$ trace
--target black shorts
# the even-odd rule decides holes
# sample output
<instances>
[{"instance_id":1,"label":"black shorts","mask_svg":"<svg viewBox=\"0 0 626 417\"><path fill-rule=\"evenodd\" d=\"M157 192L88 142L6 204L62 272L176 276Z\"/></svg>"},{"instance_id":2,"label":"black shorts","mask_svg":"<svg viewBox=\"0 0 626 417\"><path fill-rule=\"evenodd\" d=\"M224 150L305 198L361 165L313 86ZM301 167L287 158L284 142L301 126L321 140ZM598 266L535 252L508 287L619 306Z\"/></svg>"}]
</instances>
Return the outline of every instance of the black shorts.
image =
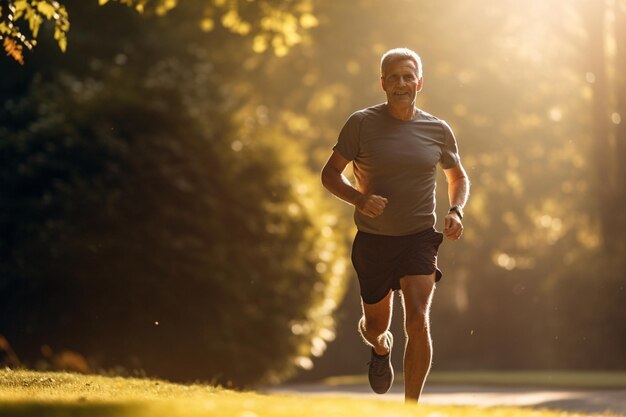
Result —
<instances>
[{"instance_id":1,"label":"black shorts","mask_svg":"<svg viewBox=\"0 0 626 417\"><path fill-rule=\"evenodd\" d=\"M439 281L443 275L437 267L437 257L438 249L443 240L443 234L432 228L414 234L403 236L393 236L379 235L358 231L355 237L352 249L352 262L357 273L361 292L361 297L366 304L374 304L383 299L390 290L400 290L400 278L409 275L429 275L436 271L435 281Z\"/></svg>"}]
</instances>

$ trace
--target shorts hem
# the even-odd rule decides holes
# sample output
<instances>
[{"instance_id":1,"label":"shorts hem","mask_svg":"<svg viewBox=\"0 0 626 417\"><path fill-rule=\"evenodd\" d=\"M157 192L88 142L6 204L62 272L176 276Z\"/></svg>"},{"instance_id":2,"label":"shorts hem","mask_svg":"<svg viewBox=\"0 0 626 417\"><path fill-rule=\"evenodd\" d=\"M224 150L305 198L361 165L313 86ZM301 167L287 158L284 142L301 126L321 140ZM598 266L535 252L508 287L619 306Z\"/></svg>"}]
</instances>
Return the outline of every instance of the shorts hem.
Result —
<instances>
[{"instance_id":1,"label":"shorts hem","mask_svg":"<svg viewBox=\"0 0 626 417\"><path fill-rule=\"evenodd\" d=\"M382 296L374 298L366 297L361 293L360 295L362 300L364 304L371 305L376 304L381 301L386 297L389 292L388 292ZM402 276L415 275L424 275L422 276L430 275L435 271L435 283L439 282L443 276L442 271L437 267L433 272L427 273L409 273ZM398 286L392 286L389 291L401 291L399 282L402 277L399 277L397 283L398 281Z\"/></svg>"}]
</instances>

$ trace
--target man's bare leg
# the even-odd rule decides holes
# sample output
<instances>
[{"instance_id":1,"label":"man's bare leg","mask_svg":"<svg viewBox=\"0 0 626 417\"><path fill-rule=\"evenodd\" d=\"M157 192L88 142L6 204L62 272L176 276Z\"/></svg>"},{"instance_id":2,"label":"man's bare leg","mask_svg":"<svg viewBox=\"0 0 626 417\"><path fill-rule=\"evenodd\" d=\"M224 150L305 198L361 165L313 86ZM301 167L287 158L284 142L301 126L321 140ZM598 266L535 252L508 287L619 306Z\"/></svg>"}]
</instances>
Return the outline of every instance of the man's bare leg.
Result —
<instances>
[{"instance_id":1,"label":"man's bare leg","mask_svg":"<svg viewBox=\"0 0 626 417\"><path fill-rule=\"evenodd\" d=\"M382 300L374 304L367 304L362 301L363 315L359 322L359 331L367 344L372 346L377 354L383 356L389 352L389 347L385 335L390 326L392 310L392 294L391 290Z\"/></svg>"},{"instance_id":2,"label":"man's bare leg","mask_svg":"<svg viewBox=\"0 0 626 417\"><path fill-rule=\"evenodd\" d=\"M432 352L432 345L429 322L430 307L435 286L435 273L427 276L423 275L404 276L401 280L402 298L405 315L405 332L407 341L405 349L404 364L405 396L405 402L412 402L418 401L431 366Z\"/></svg>"}]
</instances>

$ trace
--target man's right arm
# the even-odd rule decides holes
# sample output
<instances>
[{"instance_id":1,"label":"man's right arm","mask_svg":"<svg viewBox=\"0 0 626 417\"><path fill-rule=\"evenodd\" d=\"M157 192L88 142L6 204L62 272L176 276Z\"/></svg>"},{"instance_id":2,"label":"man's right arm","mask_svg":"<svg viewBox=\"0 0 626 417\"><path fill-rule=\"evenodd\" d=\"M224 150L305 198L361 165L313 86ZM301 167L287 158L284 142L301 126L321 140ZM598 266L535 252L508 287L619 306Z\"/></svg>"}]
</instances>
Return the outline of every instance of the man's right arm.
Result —
<instances>
[{"instance_id":1,"label":"man's right arm","mask_svg":"<svg viewBox=\"0 0 626 417\"><path fill-rule=\"evenodd\" d=\"M343 173L349 161L342 156L336 149L332 154L322 170L321 178L324 187L337 197L346 202L353 205L362 213L370 217L376 217L382 214L387 203L387 199L377 195L364 195L353 187Z\"/></svg>"}]
</instances>

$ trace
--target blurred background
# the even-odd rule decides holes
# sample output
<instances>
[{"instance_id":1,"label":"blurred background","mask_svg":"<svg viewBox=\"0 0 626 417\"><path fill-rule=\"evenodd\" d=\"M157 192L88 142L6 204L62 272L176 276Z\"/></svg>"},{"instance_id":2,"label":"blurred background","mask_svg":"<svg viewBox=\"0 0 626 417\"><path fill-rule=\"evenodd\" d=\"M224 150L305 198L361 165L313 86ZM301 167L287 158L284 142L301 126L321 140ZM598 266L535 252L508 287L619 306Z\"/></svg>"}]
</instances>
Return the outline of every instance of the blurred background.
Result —
<instances>
[{"instance_id":1,"label":"blurred background","mask_svg":"<svg viewBox=\"0 0 626 417\"><path fill-rule=\"evenodd\" d=\"M66 6L70 24L65 54L58 14L41 24L35 49L19 54L4 43L8 56L0 57L0 359L5 365L156 376L181 381L207 381L236 387L365 372L368 352L355 330L360 311L357 283L348 257L354 232L352 209L323 190L318 176L346 119L355 110L385 101L379 83L379 56L389 48L406 46L420 53L424 66L424 85L417 106L447 121L455 132L472 185L462 241L442 244L439 261L444 277L437 289L431 317L435 350L433 370L524 369L626 369L626 165L626 0L451 0L325 1L300 0L126 1L64 0L53 7ZM445 180L441 174L438 189L438 229L448 208ZM10 8L35 2L2 1L2 21L6 23ZM397 301L393 329L401 336L402 315ZM20 23L28 33L28 19Z\"/></svg>"}]
</instances>

